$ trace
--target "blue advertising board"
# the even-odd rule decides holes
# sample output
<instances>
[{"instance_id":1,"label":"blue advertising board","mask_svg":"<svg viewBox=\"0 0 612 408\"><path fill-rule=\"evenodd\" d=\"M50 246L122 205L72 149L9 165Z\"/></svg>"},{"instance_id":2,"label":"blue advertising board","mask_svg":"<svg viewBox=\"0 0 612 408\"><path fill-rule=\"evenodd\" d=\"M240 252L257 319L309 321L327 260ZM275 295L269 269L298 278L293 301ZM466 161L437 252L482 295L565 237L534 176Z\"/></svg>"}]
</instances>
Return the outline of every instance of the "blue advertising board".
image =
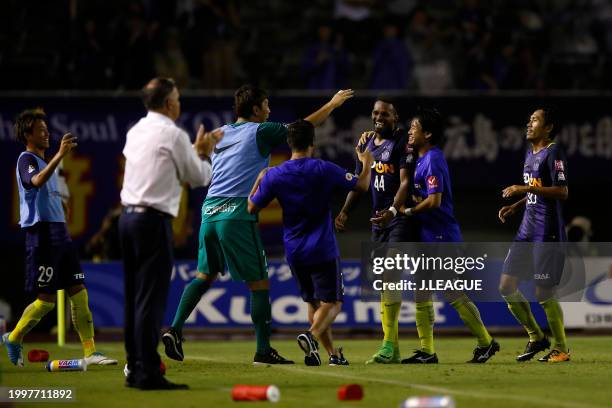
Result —
<instances>
[{"instance_id":1,"label":"blue advertising board","mask_svg":"<svg viewBox=\"0 0 612 408\"><path fill-rule=\"evenodd\" d=\"M251 328L249 293L245 285L240 282L232 282L228 274L224 274L203 297L187 321L185 327L216 328ZM119 327L123 325L123 278L122 265L118 263L83 263L91 307L96 327ZM296 284L286 263L278 260L269 262L268 267L271 289L273 328L295 328L308 326L307 315L307 306L299 295ZM345 284L345 299L342 312L336 320L334 327L338 328L365 329L380 329L380 301L362 301L360 297L360 280L361 264L357 261L343 261L341 265ZM189 283L195 274L196 262L186 261L176 263L173 270L164 323L170 325L185 285ZM516 322L509 312L505 304L500 297L500 302L484 302L479 304L484 323L490 326L503 327L516 326ZM456 312L447 302L434 302L437 327L460 328L463 324ZM400 315L400 324L404 326L413 326L415 321L415 308L413 302L404 302ZM537 318L544 318L539 308L534 308Z\"/></svg>"}]
</instances>

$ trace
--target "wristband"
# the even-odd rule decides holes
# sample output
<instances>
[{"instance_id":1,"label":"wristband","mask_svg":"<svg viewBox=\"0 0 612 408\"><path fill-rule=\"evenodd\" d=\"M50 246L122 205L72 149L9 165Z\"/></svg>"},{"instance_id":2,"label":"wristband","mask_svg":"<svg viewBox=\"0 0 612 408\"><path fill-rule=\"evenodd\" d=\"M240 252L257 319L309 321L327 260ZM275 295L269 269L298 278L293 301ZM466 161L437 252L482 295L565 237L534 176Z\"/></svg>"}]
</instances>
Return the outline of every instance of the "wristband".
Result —
<instances>
[{"instance_id":1,"label":"wristband","mask_svg":"<svg viewBox=\"0 0 612 408\"><path fill-rule=\"evenodd\" d=\"M412 208L407 208L404 210L404 214L407 216L409 216L413 215L412 212Z\"/></svg>"},{"instance_id":2,"label":"wristband","mask_svg":"<svg viewBox=\"0 0 612 408\"><path fill-rule=\"evenodd\" d=\"M397 209L393 206L392 206L387 210L390 211L393 215L394 218L397 214Z\"/></svg>"}]
</instances>

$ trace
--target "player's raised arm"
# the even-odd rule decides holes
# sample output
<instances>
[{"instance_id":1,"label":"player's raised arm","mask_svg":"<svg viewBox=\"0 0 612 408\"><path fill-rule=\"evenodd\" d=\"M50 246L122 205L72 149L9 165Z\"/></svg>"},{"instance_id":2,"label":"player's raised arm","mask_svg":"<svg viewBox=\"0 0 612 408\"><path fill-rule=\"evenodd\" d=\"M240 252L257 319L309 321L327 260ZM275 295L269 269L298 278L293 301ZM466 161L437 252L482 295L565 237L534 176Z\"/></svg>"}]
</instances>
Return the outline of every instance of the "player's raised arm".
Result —
<instances>
[{"instance_id":1,"label":"player's raised arm","mask_svg":"<svg viewBox=\"0 0 612 408\"><path fill-rule=\"evenodd\" d=\"M341 210L334 220L335 229L339 232L343 232L345 229L349 214L352 210L357 204L363 192L358 189L354 189L348 193L344 204ZM363 174L364 168L362 162L358 159L355 173ZM358 145L356 150L360 150L360 147L364 145L361 140L365 137L364 135L370 132L364 132L361 137ZM371 162L370 165L367 169L370 170ZM359 152L358 155L359 158Z\"/></svg>"},{"instance_id":2,"label":"player's raised arm","mask_svg":"<svg viewBox=\"0 0 612 408\"><path fill-rule=\"evenodd\" d=\"M66 133L62 138L59 150L47 166L34 176L32 177L31 182L34 187L39 188L47 182L63 158L77 146L77 138L70 133Z\"/></svg>"},{"instance_id":3,"label":"player's raised arm","mask_svg":"<svg viewBox=\"0 0 612 408\"><path fill-rule=\"evenodd\" d=\"M306 117L305 120L313 124L315 127L320 125L325 119L327 119L333 110L339 107L347 100L354 96L354 92L351 88L347 90L340 90L324 105L320 109Z\"/></svg>"},{"instance_id":4,"label":"player's raised arm","mask_svg":"<svg viewBox=\"0 0 612 408\"><path fill-rule=\"evenodd\" d=\"M371 153L367 148L362 151L357 146L355 150L361 164L362 169L358 177L358 180L354 190L358 191L362 193L367 192L369 188L371 179L371 167L374 159Z\"/></svg>"}]
</instances>

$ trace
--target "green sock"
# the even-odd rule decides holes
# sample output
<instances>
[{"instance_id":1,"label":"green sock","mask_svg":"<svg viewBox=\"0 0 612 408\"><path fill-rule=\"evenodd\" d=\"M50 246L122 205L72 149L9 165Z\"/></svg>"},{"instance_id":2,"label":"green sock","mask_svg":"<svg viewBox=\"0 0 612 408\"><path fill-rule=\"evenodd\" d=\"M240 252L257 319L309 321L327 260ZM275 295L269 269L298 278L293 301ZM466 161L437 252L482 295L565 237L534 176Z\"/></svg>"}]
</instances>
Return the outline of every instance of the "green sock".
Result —
<instances>
[{"instance_id":1,"label":"green sock","mask_svg":"<svg viewBox=\"0 0 612 408\"><path fill-rule=\"evenodd\" d=\"M433 336L434 314L433 303L430 299L430 301L416 303L416 325L420 343L421 350L429 354L435 354Z\"/></svg>"},{"instance_id":2,"label":"green sock","mask_svg":"<svg viewBox=\"0 0 612 408\"><path fill-rule=\"evenodd\" d=\"M381 301L381 305L382 323L384 335L384 341L387 342L392 343L394 348L397 348L399 346L398 337L398 324L399 314L401 306L401 302L388 303L388 302Z\"/></svg>"},{"instance_id":3,"label":"green sock","mask_svg":"<svg viewBox=\"0 0 612 408\"><path fill-rule=\"evenodd\" d=\"M265 354L269 352L270 348L271 324L271 306L269 298L269 290L257 290L255 291L251 291L251 317L255 327L257 348L257 353Z\"/></svg>"},{"instance_id":4,"label":"green sock","mask_svg":"<svg viewBox=\"0 0 612 408\"><path fill-rule=\"evenodd\" d=\"M489 346L492 342L492 338L483 323L477 306L464 294L456 300L450 303L457 312L464 323L470 330L473 335L477 338L478 346L483 347Z\"/></svg>"},{"instance_id":5,"label":"green sock","mask_svg":"<svg viewBox=\"0 0 612 408\"><path fill-rule=\"evenodd\" d=\"M564 352L568 352L563 319L563 312L558 301L552 298L539 303L545 311L550 331L555 339L555 344L553 348Z\"/></svg>"},{"instance_id":6,"label":"green sock","mask_svg":"<svg viewBox=\"0 0 612 408\"><path fill-rule=\"evenodd\" d=\"M210 282L195 277L185 288L182 295L171 327L178 332L181 333L185 322L200 300L203 295L210 287Z\"/></svg>"},{"instance_id":7,"label":"green sock","mask_svg":"<svg viewBox=\"0 0 612 408\"><path fill-rule=\"evenodd\" d=\"M544 338L544 333L536 321L531 310L530 305L519 290L509 295L503 297L507 303L510 311L520 324L521 323L528 333L530 341L536 341Z\"/></svg>"}]
</instances>

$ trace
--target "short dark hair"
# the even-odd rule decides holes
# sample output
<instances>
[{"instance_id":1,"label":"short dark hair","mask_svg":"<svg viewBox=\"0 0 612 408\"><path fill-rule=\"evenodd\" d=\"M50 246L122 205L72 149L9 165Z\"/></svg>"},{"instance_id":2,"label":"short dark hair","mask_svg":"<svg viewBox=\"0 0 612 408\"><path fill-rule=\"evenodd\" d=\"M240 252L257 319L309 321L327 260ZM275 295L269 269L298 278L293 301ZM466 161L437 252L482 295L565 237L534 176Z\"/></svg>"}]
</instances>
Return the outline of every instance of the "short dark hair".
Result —
<instances>
[{"instance_id":1,"label":"short dark hair","mask_svg":"<svg viewBox=\"0 0 612 408\"><path fill-rule=\"evenodd\" d=\"M438 145L442 143L444 138L444 124L443 117L437 109L433 108L419 107L414 119L418 119L423 131L432 134L428 141L433 145Z\"/></svg>"},{"instance_id":2,"label":"short dark hair","mask_svg":"<svg viewBox=\"0 0 612 408\"><path fill-rule=\"evenodd\" d=\"M148 82L142 89L142 100L147 110L156 110L164 108L166 100L176 87L175 81L171 78L157 77Z\"/></svg>"},{"instance_id":3,"label":"short dark hair","mask_svg":"<svg viewBox=\"0 0 612 408\"><path fill-rule=\"evenodd\" d=\"M382 94L381 94L376 97L375 102L378 101L384 102L384 103L393 105L395 109L396 107L397 100L393 96Z\"/></svg>"},{"instance_id":4,"label":"short dark hair","mask_svg":"<svg viewBox=\"0 0 612 408\"><path fill-rule=\"evenodd\" d=\"M375 103L379 101L387 104L392 106L394 111L395 111L396 115L398 115L397 102L396 98L392 97L393 96L386 95L382 94L384 95L378 95L375 100Z\"/></svg>"},{"instance_id":5,"label":"short dark hair","mask_svg":"<svg viewBox=\"0 0 612 408\"><path fill-rule=\"evenodd\" d=\"M309 147L314 145L314 139L315 135L313 123L302 119L300 119L288 125L287 143L293 151L306 151Z\"/></svg>"},{"instance_id":6,"label":"short dark hair","mask_svg":"<svg viewBox=\"0 0 612 408\"><path fill-rule=\"evenodd\" d=\"M268 98L266 91L251 85L243 85L234 93L234 109L237 116L247 119L252 116L255 106L261 107L264 100Z\"/></svg>"},{"instance_id":7,"label":"short dark hair","mask_svg":"<svg viewBox=\"0 0 612 408\"><path fill-rule=\"evenodd\" d=\"M552 129L549 135L549 137L551 140L555 138L558 127L558 117L556 109L552 107L541 107L535 110L540 110L543 112L544 126L552 125Z\"/></svg>"},{"instance_id":8,"label":"short dark hair","mask_svg":"<svg viewBox=\"0 0 612 408\"><path fill-rule=\"evenodd\" d=\"M16 140L27 146L26 134L31 134L36 120L46 120L46 114L42 108L38 107L37 108L25 110L20 113L17 117L15 121L14 128L15 136Z\"/></svg>"}]
</instances>

